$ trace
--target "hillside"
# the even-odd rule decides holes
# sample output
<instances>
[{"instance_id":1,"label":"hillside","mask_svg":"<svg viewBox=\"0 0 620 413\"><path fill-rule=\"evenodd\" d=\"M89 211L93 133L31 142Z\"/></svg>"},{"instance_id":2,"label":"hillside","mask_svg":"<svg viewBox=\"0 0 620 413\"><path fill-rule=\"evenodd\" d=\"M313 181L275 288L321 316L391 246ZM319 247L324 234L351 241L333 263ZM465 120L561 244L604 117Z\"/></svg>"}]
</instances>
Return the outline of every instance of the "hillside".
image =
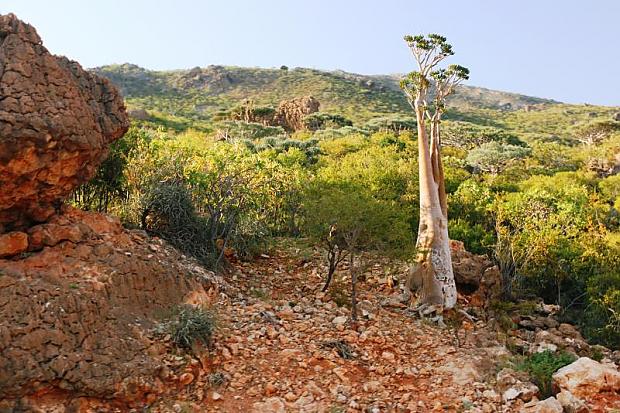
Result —
<instances>
[{"instance_id":1,"label":"hillside","mask_svg":"<svg viewBox=\"0 0 620 413\"><path fill-rule=\"evenodd\" d=\"M93 71L109 78L118 86L130 104L148 109L167 112L173 107L177 107L173 112L177 115L204 118L219 110L224 109L246 98L252 98L257 104L275 105L280 101L291 97L311 94L322 103L322 110L339 113L356 120L365 120L375 115L390 113L410 113L410 108L398 85L400 75L368 76L338 71L330 72L303 68L283 69L246 68L226 66L212 66L188 70L152 71L131 64L97 67ZM518 109L538 104L553 104L558 103L550 100L462 85L450 102L452 106L461 109Z\"/></svg>"},{"instance_id":2,"label":"hillside","mask_svg":"<svg viewBox=\"0 0 620 413\"><path fill-rule=\"evenodd\" d=\"M346 116L357 126L372 118L393 114L411 115L411 110L398 84L400 75L367 76L339 71L330 72L304 68L282 69L247 68L227 66L212 66L187 70L151 71L132 64L100 66L91 70L108 78L120 88L130 109L147 109L155 120L179 130L190 128L209 130L213 128L214 115L237 105L246 99L252 99L256 105L276 106L282 100L308 95L314 96L321 104L320 110ZM446 119L466 121L480 125L497 127L517 134L527 141L556 141L560 138L566 138L567 130L574 124L599 119L608 119L619 112L619 108L601 106L565 104L551 100L471 86L463 85L449 98Z\"/></svg>"}]
</instances>

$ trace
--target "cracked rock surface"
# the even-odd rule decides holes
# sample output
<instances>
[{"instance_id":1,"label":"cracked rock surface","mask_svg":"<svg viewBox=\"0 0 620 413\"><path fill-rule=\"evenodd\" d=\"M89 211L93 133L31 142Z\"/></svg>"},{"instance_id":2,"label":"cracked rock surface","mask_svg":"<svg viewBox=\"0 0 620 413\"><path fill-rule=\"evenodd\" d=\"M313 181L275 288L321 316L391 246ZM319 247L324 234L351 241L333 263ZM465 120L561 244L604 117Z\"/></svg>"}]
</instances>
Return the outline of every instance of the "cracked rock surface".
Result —
<instances>
[{"instance_id":1,"label":"cracked rock surface","mask_svg":"<svg viewBox=\"0 0 620 413\"><path fill-rule=\"evenodd\" d=\"M117 219L110 216L69 209L61 215L54 216L45 230L52 234L81 234L77 240L54 235L41 251L32 252L18 259L0 259L0 400L17 400L24 396L69 391L72 395L114 399L128 404L141 402L148 394L159 394L166 387L159 371L164 367L163 357L166 352L153 330L177 304L208 300L208 291L219 291L219 284L215 276L159 239L149 237L145 232L124 230Z\"/></svg>"},{"instance_id":2,"label":"cracked rock surface","mask_svg":"<svg viewBox=\"0 0 620 413\"><path fill-rule=\"evenodd\" d=\"M33 27L21 21L14 14L0 15L0 188L0 233L17 229L39 222L43 222L52 216L60 203L74 188L90 179L103 159L107 156L109 144L120 137L127 131L129 123L122 98L117 90L108 80L87 72L76 62L49 53Z\"/></svg>"}]
</instances>

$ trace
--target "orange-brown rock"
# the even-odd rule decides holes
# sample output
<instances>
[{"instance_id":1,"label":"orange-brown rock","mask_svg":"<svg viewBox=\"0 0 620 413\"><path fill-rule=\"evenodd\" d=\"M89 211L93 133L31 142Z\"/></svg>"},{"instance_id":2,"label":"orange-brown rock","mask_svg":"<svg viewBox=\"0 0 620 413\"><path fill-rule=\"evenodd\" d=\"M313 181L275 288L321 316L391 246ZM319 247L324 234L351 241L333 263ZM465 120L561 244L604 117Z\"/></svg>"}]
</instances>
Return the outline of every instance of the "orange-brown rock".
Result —
<instances>
[{"instance_id":1,"label":"orange-brown rock","mask_svg":"<svg viewBox=\"0 0 620 413\"><path fill-rule=\"evenodd\" d=\"M304 129L304 125L303 121L305 116L318 111L320 106L320 104L318 100L311 96L305 96L300 98L296 98L289 100L282 101L277 108L275 118L277 124L289 131L295 131Z\"/></svg>"},{"instance_id":2,"label":"orange-brown rock","mask_svg":"<svg viewBox=\"0 0 620 413\"><path fill-rule=\"evenodd\" d=\"M109 144L124 134L129 125L123 101L115 87L107 80L83 70L78 63L49 53L33 27L8 14L0 16L0 185L0 230L8 231L46 220L55 213L62 200L76 187L92 177L101 161L107 156Z\"/></svg>"},{"instance_id":3,"label":"orange-brown rock","mask_svg":"<svg viewBox=\"0 0 620 413\"><path fill-rule=\"evenodd\" d=\"M25 252L28 248L28 236L25 232L14 231L1 235L0 236L0 258L13 256Z\"/></svg>"},{"instance_id":4,"label":"orange-brown rock","mask_svg":"<svg viewBox=\"0 0 620 413\"><path fill-rule=\"evenodd\" d=\"M450 240L450 245L455 281L460 292L469 295L470 304L476 306L484 306L494 299L498 298L501 292L501 276L498 267L494 265L488 257L483 255L477 255L467 251L464 246L463 242L455 240Z\"/></svg>"},{"instance_id":5,"label":"orange-brown rock","mask_svg":"<svg viewBox=\"0 0 620 413\"><path fill-rule=\"evenodd\" d=\"M219 279L157 238L150 238L145 232L124 230L117 218L67 208L62 215L53 217L50 222L30 229L30 238L44 247L19 259L0 259L0 400L16 401L24 397L36 398L43 394L63 392L74 399L83 396L100 399L113 399L124 405L141 405L148 393L159 393L162 386L160 372L164 368L162 343L155 339L153 329L161 318L176 306L187 301L204 303L208 298L207 289L215 295L221 285ZM20 232L22 238L28 239L28 235Z\"/></svg>"}]
</instances>

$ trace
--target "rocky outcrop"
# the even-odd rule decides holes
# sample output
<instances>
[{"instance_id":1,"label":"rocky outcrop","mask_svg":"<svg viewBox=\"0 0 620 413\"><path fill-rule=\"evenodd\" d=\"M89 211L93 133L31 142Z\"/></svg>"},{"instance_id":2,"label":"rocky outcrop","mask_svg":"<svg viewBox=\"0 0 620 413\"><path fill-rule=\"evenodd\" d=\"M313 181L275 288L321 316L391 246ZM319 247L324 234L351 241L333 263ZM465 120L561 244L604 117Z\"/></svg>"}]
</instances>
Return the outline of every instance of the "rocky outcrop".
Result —
<instances>
[{"instance_id":1,"label":"rocky outcrop","mask_svg":"<svg viewBox=\"0 0 620 413\"><path fill-rule=\"evenodd\" d=\"M586 357L582 357L574 362L558 370L553 376L553 384L556 389L564 390L579 398L587 400L600 393L605 392L620 393L620 373L616 367L612 365L605 365Z\"/></svg>"},{"instance_id":2,"label":"rocky outcrop","mask_svg":"<svg viewBox=\"0 0 620 413\"><path fill-rule=\"evenodd\" d=\"M311 96L305 96L300 98L296 98L289 100L282 101L279 105L276 111L275 120L276 124L283 127L286 131L295 131L304 129L304 116L319 111L320 104L318 100Z\"/></svg>"},{"instance_id":3,"label":"rocky outcrop","mask_svg":"<svg viewBox=\"0 0 620 413\"><path fill-rule=\"evenodd\" d=\"M454 275L459 292L469 295L468 299L470 305L480 307L486 306L493 300L498 298L501 293L501 277L498 267L494 265L488 257L484 255L477 255L467 251L464 246L463 242L455 240L450 240L450 244Z\"/></svg>"},{"instance_id":4,"label":"rocky outcrop","mask_svg":"<svg viewBox=\"0 0 620 413\"><path fill-rule=\"evenodd\" d=\"M179 303L209 302L208 289L215 293L224 285L219 279L157 238L151 238L141 231L125 231L117 219L110 216L84 212L70 208L63 214L55 217L48 223L34 227L29 231L30 245L43 250L28 254L20 259L0 260L0 399L15 400L61 391L68 392L74 397L112 398L127 405L140 404L150 395L157 395L165 390L168 376L163 373L166 348L155 337L153 327Z\"/></svg>"},{"instance_id":5,"label":"rocky outcrop","mask_svg":"<svg viewBox=\"0 0 620 413\"><path fill-rule=\"evenodd\" d=\"M22 228L32 223L43 222L55 213L59 204L73 189L93 176L98 166L107 155L109 144L124 134L129 125L123 101L115 87L107 80L87 72L76 62L50 54L33 27L8 14L0 16L0 185L0 233Z\"/></svg>"}]
</instances>

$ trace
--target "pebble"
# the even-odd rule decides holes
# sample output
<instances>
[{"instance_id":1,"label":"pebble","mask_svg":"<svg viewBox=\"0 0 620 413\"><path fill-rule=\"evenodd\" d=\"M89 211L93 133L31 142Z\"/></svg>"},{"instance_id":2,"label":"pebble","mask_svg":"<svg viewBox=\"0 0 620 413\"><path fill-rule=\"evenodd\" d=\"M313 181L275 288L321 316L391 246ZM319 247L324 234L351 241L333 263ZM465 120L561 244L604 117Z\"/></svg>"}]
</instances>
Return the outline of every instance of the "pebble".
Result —
<instances>
[{"instance_id":1,"label":"pebble","mask_svg":"<svg viewBox=\"0 0 620 413\"><path fill-rule=\"evenodd\" d=\"M339 316L332 319L332 324L336 325L336 326L340 325L344 325L347 321L347 317L345 316Z\"/></svg>"}]
</instances>

